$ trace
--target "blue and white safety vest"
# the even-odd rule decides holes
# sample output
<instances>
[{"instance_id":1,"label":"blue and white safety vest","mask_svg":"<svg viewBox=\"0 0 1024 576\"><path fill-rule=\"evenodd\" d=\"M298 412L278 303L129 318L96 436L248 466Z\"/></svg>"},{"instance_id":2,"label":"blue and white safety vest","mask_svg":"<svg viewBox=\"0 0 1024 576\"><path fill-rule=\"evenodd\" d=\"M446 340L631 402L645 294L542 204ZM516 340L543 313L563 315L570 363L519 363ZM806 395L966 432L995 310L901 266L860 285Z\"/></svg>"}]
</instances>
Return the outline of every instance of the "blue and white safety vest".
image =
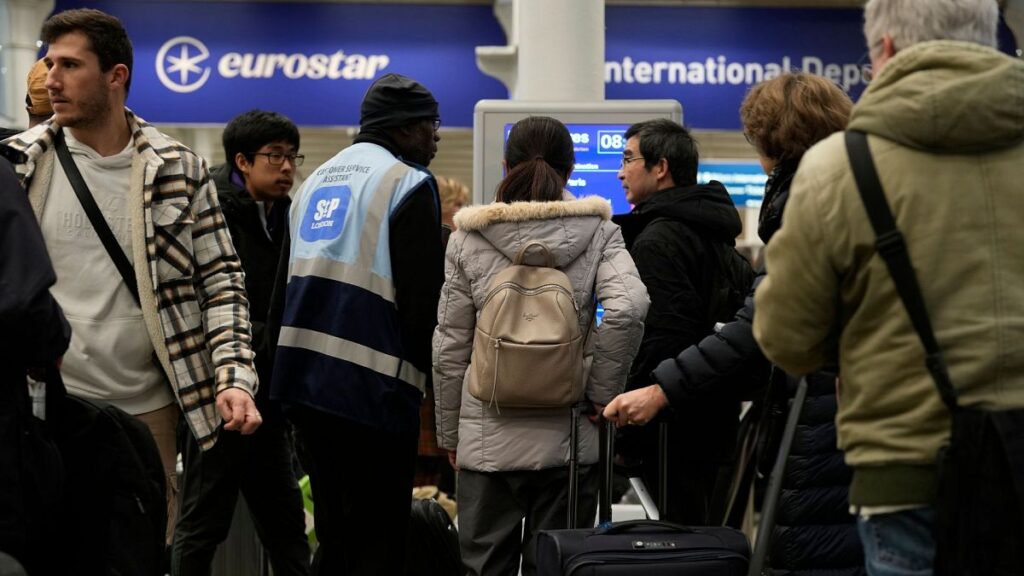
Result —
<instances>
[{"instance_id":1,"label":"blue and white safety vest","mask_svg":"<svg viewBox=\"0 0 1024 576\"><path fill-rule=\"evenodd\" d=\"M398 319L390 253L390 217L411 192L432 176L428 172L408 166L380 145L359 142L338 153L305 181L290 211L291 246L285 308L276 358L272 397L290 403L303 405L397 434L408 434L415 429L426 378L404 355Z\"/></svg>"}]
</instances>

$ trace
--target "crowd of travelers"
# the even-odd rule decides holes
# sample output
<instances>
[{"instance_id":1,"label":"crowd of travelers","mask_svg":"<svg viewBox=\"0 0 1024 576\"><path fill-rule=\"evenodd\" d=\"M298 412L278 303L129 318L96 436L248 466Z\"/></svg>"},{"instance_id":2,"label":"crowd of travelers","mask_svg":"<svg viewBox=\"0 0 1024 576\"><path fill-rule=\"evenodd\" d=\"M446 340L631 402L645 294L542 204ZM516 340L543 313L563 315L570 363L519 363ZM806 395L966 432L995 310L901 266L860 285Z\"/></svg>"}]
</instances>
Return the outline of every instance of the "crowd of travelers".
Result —
<instances>
[{"instance_id":1,"label":"crowd of travelers","mask_svg":"<svg viewBox=\"0 0 1024 576\"><path fill-rule=\"evenodd\" d=\"M575 164L574 140L559 119L532 115L512 125L504 151L505 175L489 203L471 205L467 186L429 172L441 138L438 101L425 85L397 73L376 78L363 97L356 139L293 188L303 157L298 126L276 111L252 110L234 117L223 130L224 163L214 166L124 106L132 82L133 47L119 19L96 9L56 12L41 28L46 56L30 71L26 101L30 129L4 131L0 159L0 574L208 574L242 495L275 575L421 574L426 563L405 551L413 485L436 484L457 502L459 574L536 575L539 532L593 524L599 497L599 429L605 421L616 426L616 466L643 478L652 493L668 494L661 520L689 526L736 525L735 508L758 507L801 379L808 390L789 455L768 559L772 575L1019 574L1024 563L1024 252L1022 235L1024 163L1024 61L997 50L998 0L868 0L863 19L872 82L856 104L829 79L804 72L785 72L751 88L738 111L743 129L768 178L756 232L765 245L763 262L750 263L735 247L743 223L723 184L698 182L699 143L683 125L658 118L628 127L618 177L632 211L613 216L608 200L566 192ZM311 551L298 479L308 474L317 544ZM1013 0L1005 5L1007 22L1022 10Z\"/></svg>"}]
</instances>

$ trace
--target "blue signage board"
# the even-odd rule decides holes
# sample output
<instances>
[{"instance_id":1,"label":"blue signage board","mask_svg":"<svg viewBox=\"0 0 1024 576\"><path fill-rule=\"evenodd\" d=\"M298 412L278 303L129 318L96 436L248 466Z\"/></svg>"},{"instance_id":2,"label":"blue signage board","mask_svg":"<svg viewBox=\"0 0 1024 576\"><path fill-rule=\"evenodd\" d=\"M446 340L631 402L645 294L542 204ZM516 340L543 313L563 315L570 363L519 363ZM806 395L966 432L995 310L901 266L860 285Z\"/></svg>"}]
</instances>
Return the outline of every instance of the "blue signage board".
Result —
<instances>
[{"instance_id":1,"label":"blue signage board","mask_svg":"<svg viewBox=\"0 0 1024 576\"><path fill-rule=\"evenodd\" d=\"M748 89L758 82L790 70L802 70L831 77L855 99L864 89L862 70L858 63L865 51L862 28L862 10L853 9L691 8L651 7L642 9L616 6L606 8L606 62L605 67L606 97L610 99L673 98L682 102L686 124L692 127L731 130L740 128L738 109Z\"/></svg>"},{"instance_id":2,"label":"blue signage board","mask_svg":"<svg viewBox=\"0 0 1024 576\"><path fill-rule=\"evenodd\" d=\"M360 102L374 78L393 71L417 79L431 90L439 102L442 125L471 127L473 106L481 98L508 98L505 86L476 68L475 46L505 44L505 38L490 6L249 2L113 0L57 0L57 10L87 6L116 15L123 22L134 45L134 76L127 104L149 122L226 122L237 114L256 107L284 113L299 125L358 125Z\"/></svg>"},{"instance_id":3,"label":"blue signage board","mask_svg":"<svg viewBox=\"0 0 1024 576\"><path fill-rule=\"evenodd\" d=\"M194 0L56 0L56 10L88 6L114 14L123 21L135 46L135 75L128 104L150 121L182 123L203 122L223 123L242 111L257 107L283 112L301 125L358 125L360 100L374 77L394 71L413 77L431 89L439 101L443 126L470 127L474 103L483 99L504 99L509 94L501 83L476 68L475 47L507 44L490 5L297 2L234 2ZM691 128L739 130L738 107L750 86L788 70L802 70L830 77L856 100L865 87L861 66L867 62L860 9L674 7L614 5L606 7L606 47L604 73L607 99L675 99L682 103L686 124ZM1013 54L1013 38L1004 25L1000 30L1001 48Z\"/></svg>"},{"instance_id":4,"label":"blue signage board","mask_svg":"<svg viewBox=\"0 0 1024 576\"><path fill-rule=\"evenodd\" d=\"M766 183L768 178L759 162L753 161L728 161L708 160L699 163L697 179L699 183L706 183L715 180L721 182L726 188L737 207L754 208L759 208L763 201Z\"/></svg>"}]
</instances>

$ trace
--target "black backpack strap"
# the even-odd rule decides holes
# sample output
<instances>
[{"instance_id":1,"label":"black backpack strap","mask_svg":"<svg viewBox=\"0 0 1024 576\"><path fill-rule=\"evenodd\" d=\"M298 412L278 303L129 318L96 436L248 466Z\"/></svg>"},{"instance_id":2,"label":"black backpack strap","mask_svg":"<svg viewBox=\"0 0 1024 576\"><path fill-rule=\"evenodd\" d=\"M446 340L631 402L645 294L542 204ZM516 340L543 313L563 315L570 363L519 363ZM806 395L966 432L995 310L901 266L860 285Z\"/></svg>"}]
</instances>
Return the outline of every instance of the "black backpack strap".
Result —
<instances>
[{"instance_id":1,"label":"black backpack strap","mask_svg":"<svg viewBox=\"0 0 1024 576\"><path fill-rule=\"evenodd\" d=\"M951 411L957 410L957 393L952 384L945 358L935 338L916 275L911 263L904 237L897 227L889 205L886 199L869 149L867 135L863 132L850 130L845 133L847 152L859 193L876 236L876 249L885 262L902 301L926 351L926 365L944 402Z\"/></svg>"},{"instance_id":2,"label":"black backpack strap","mask_svg":"<svg viewBox=\"0 0 1024 576\"><path fill-rule=\"evenodd\" d=\"M68 179L100 240L128 288L136 303L140 302L139 293L133 268L121 247L118 243L76 165L67 147L62 128L54 134L54 144L57 155Z\"/></svg>"}]
</instances>

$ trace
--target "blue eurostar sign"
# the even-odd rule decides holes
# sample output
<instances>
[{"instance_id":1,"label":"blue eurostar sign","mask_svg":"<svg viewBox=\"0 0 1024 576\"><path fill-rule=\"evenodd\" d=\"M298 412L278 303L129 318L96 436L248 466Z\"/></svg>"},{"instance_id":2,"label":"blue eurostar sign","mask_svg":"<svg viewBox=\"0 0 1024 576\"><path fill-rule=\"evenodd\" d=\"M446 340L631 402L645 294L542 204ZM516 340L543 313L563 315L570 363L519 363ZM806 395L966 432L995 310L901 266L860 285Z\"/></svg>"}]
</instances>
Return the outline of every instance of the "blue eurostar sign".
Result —
<instances>
[{"instance_id":1,"label":"blue eurostar sign","mask_svg":"<svg viewBox=\"0 0 1024 576\"><path fill-rule=\"evenodd\" d=\"M412 77L429 87L439 101L443 126L472 127L473 107L478 100L508 98L504 85L477 69L475 47L506 44L506 39L489 5L364 4L316 2L236 2L185 0L56 0L56 10L89 6L120 17L135 46L134 78L128 104L148 121L172 123L223 123L243 111L258 107L284 113L301 125L358 125L360 100L375 76L395 71ZM845 9L607 6L606 11L606 48L604 73L607 99L678 99L684 107L684 119L690 128L738 130L738 107L751 85L787 70L804 70L829 77L856 99L865 87L860 65L865 51L861 10ZM1013 38L1003 29L1003 48L1012 52Z\"/></svg>"}]
</instances>

